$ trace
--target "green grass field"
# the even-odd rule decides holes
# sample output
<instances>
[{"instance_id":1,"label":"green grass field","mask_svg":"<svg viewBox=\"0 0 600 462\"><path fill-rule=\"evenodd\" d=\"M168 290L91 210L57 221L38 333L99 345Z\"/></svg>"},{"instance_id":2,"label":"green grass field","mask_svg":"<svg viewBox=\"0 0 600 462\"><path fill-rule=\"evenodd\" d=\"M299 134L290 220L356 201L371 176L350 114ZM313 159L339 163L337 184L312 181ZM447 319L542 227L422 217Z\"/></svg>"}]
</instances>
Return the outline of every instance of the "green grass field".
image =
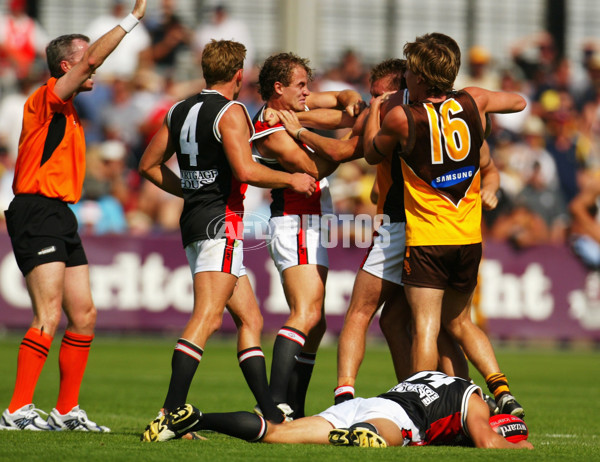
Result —
<instances>
[{"instance_id":1,"label":"green grass field","mask_svg":"<svg viewBox=\"0 0 600 462\"><path fill-rule=\"evenodd\" d=\"M171 353L176 337L116 337L100 333L94 342L79 402L91 419L113 428L110 434L27 432L0 431L0 461L118 461L201 460L224 461L247 460L307 461L338 460L411 460L436 461L473 460L508 461L519 460L542 461L570 460L585 461L600 460L600 352L587 349L560 350L522 347L497 348L498 360L510 380L511 388L525 408L534 451L509 451L448 447L416 447L377 449L346 448L312 445L278 445L252 444L214 433L206 433L207 441L174 441L166 443L140 443L139 435L161 406L168 385ZM218 411L251 410L255 403L238 367L234 340L217 338L208 344L188 400L206 412ZM360 396L373 396L395 385L389 354L383 345L375 343L369 345L356 388ZM332 404L336 372L335 360L336 352L334 345L321 347L307 400L307 413L316 413ZM3 410L8 405L14 384L17 350L21 337L13 334L0 337L0 406ZM56 338L39 382L35 397L36 406L48 412L55 404L59 381L57 359L59 343ZM265 352L269 364L271 339L265 339ZM482 385L482 380L474 372L475 381Z\"/></svg>"}]
</instances>

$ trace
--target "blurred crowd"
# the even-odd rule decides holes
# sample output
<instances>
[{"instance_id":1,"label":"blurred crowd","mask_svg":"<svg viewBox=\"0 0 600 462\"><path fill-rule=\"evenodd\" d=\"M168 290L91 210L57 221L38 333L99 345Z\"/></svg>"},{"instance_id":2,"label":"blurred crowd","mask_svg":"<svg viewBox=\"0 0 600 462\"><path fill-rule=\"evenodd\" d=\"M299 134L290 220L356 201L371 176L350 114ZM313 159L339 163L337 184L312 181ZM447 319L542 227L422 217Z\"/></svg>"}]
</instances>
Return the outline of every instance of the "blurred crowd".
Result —
<instances>
[{"instance_id":1,"label":"blurred crowd","mask_svg":"<svg viewBox=\"0 0 600 462\"><path fill-rule=\"evenodd\" d=\"M562 244L574 239L572 229L577 229L577 237L599 226L597 218L600 163L600 41L581 44L581 55L568 59L560 55L550 34L543 32L523 38L512 44L510 65L498 66L486 48L477 45L463 52L462 69L456 84L456 89L471 85L521 92L528 100L528 109L518 114L494 116L489 140L493 158L501 174L500 202L496 210L484 213L484 229L486 238L511 242L517 249L542 244ZM177 231L182 200L168 195L141 178L137 171L138 160L172 104L204 88L198 60L204 45L211 38L236 39L248 47L246 83L239 97L253 116L262 104L256 88L258 69L251 37L245 24L232 18L224 5L210 11L193 29L178 15L176 0L162 0L160 10L149 14L97 71L94 91L77 96L76 105L85 128L89 166L82 200L73 206L84 233L161 233ZM38 21L28 15L26 0L8 0L7 13L0 17L0 205L4 211L12 197L12 170L17 153L23 104L30 92L48 79L43 51L50 38ZM362 161L353 161L340 166L331 178L336 213L374 214L375 208L369 199L375 170ZM339 57L339 62L327 69L316 69L311 89L315 91L335 90L353 87L369 101L369 71L372 64L351 49ZM82 32L93 41L118 23L128 13L129 3L114 0L110 14L97 17ZM269 192L250 188L247 209L268 212ZM572 205L586 195L586 205L576 210Z\"/></svg>"}]
</instances>

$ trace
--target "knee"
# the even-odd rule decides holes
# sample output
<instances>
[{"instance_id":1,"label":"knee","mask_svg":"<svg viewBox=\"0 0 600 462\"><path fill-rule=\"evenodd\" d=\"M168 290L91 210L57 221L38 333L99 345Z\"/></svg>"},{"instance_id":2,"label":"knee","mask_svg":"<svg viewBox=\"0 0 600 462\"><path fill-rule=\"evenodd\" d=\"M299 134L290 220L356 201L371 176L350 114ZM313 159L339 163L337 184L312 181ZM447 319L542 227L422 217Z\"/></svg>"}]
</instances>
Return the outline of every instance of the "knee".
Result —
<instances>
[{"instance_id":1,"label":"knee","mask_svg":"<svg viewBox=\"0 0 600 462\"><path fill-rule=\"evenodd\" d=\"M208 316L199 322L205 325L208 337L210 336L221 328L222 322L222 316L216 316L212 315Z\"/></svg>"},{"instance_id":2,"label":"knee","mask_svg":"<svg viewBox=\"0 0 600 462\"><path fill-rule=\"evenodd\" d=\"M250 316L244 317L240 319L241 322L239 326L238 325L239 329L243 329L260 334L262 331L264 323L263 316L258 312Z\"/></svg>"},{"instance_id":3,"label":"knee","mask_svg":"<svg viewBox=\"0 0 600 462\"><path fill-rule=\"evenodd\" d=\"M92 304L73 310L70 315L70 322L73 326L75 328L82 331L87 330L93 330L95 326L97 317L97 312L96 307Z\"/></svg>"}]
</instances>

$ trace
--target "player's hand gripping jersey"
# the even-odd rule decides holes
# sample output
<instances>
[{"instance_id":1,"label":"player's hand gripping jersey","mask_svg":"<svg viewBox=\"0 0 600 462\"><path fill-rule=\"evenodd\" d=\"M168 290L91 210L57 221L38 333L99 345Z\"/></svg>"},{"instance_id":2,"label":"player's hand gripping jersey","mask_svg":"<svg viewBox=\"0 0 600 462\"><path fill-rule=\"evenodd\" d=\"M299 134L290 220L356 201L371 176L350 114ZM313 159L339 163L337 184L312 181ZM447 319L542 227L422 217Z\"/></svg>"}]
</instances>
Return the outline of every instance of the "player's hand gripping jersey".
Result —
<instances>
[{"instance_id":1,"label":"player's hand gripping jersey","mask_svg":"<svg viewBox=\"0 0 600 462\"><path fill-rule=\"evenodd\" d=\"M273 189L271 192L272 199L271 210L271 217L277 217L287 215L320 215L331 214L333 210L331 197L329 191L329 186L327 178L322 178L316 185L316 190L308 199L304 194L300 194L288 188ZM284 125L280 122L270 127L264 117L264 112L267 106L263 106L253 119L255 133L254 140L268 136L273 133L279 131L285 131ZM261 163L275 170L287 171L277 160L263 157L254 146L253 149L253 155L260 160ZM298 141L304 149L311 149L309 148Z\"/></svg>"}]
</instances>

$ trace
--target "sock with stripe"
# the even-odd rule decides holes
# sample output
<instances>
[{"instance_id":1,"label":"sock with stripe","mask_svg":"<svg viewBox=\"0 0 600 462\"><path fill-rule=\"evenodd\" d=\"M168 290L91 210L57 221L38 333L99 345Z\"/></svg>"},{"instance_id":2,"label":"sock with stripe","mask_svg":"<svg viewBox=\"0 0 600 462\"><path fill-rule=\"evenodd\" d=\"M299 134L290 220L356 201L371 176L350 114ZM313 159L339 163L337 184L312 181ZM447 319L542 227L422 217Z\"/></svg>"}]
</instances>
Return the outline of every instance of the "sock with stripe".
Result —
<instances>
[{"instance_id":1,"label":"sock with stripe","mask_svg":"<svg viewBox=\"0 0 600 462\"><path fill-rule=\"evenodd\" d=\"M500 398L500 396L506 393L510 393L510 391L507 380L506 376L502 373L493 373L488 375L485 379L487 385L489 390L493 394L496 401Z\"/></svg>"},{"instance_id":2,"label":"sock with stripe","mask_svg":"<svg viewBox=\"0 0 600 462\"><path fill-rule=\"evenodd\" d=\"M256 442L261 440L265 435L267 431L267 422L264 418L252 413L242 411L237 412L219 413L209 413L203 414L200 422L193 427L191 431L209 430L224 434L251 442Z\"/></svg>"},{"instance_id":3,"label":"sock with stripe","mask_svg":"<svg viewBox=\"0 0 600 462\"><path fill-rule=\"evenodd\" d=\"M34 393L39 377L47 358L53 337L36 328L30 328L26 333L20 345L17 361L17 372L14 392L8 410L12 413L24 406L32 403Z\"/></svg>"},{"instance_id":4,"label":"sock with stripe","mask_svg":"<svg viewBox=\"0 0 600 462\"><path fill-rule=\"evenodd\" d=\"M287 392L290 379L296 363L296 357L300 352L306 340L306 335L300 331L291 327L283 326L279 331L275 340L273 350L273 356L269 383L271 395L276 404L283 403L287 401Z\"/></svg>"},{"instance_id":5,"label":"sock with stripe","mask_svg":"<svg viewBox=\"0 0 600 462\"><path fill-rule=\"evenodd\" d=\"M352 400L355 396L355 390L353 386L347 385L343 385L335 388L334 391L334 404L339 404L345 401Z\"/></svg>"},{"instance_id":6,"label":"sock with stripe","mask_svg":"<svg viewBox=\"0 0 600 462\"><path fill-rule=\"evenodd\" d=\"M171 366L172 372L168 392L163 406L168 412L186 403L188 393L194 376L203 355L203 349L187 340L180 338L177 342L173 353Z\"/></svg>"},{"instance_id":7,"label":"sock with stripe","mask_svg":"<svg viewBox=\"0 0 600 462\"><path fill-rule=\"evenodd\" d=\"M88 360L91 344L94 336L77 334L69 331L66 331L63 337L59 353L60 385L56 408L61 414L65 414L72 410L78 403L79 395L81 384Z\"/></svg>"},{"instance_id":8,"label":"sock with stripe","mask_svg":"<svg viewBox=\"0 0 600 462\"><path fill-rule=\"evenodd\" d=\"M265 359L264 354L261 348L257 346L240 351L237 354L240 367L263 415L267 420L279 423L283 422L283 416L280 410L276 406L271 396L267 380Z\"/></svg>"},{"instance_id":9,"label":"sock with stripe","mask_svg":"<svg viewBox=\"0 0 600 462\"><path fill-rule=\"evenodd\" d=\"M306 396L316 359L316 353L300 352L296 359L296 363L293 370L288 387L288 394L287 403L291 406L294 411L294 419L304 417L305 415L305 404Z\"/></svg>"}]
</instances>

